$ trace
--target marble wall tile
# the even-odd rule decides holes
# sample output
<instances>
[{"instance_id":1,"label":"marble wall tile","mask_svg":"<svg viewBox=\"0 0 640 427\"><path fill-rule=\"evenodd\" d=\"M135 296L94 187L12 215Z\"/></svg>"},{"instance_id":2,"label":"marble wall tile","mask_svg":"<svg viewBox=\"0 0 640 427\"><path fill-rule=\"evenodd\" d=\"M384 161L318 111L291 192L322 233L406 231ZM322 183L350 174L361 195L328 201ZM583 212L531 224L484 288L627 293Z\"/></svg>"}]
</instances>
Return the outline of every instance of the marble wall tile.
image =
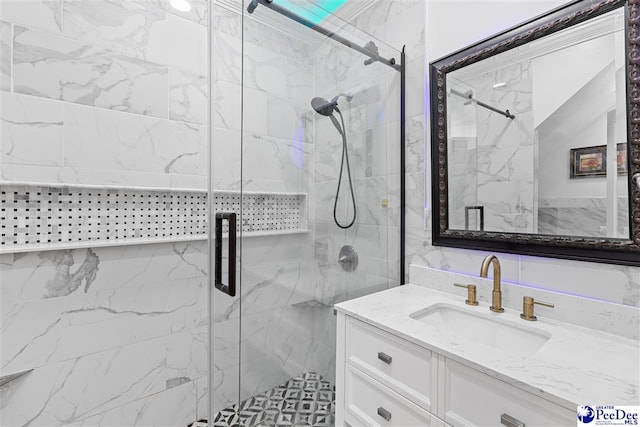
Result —
<instances>
[{"instance_id":1,"label":"marble wall tile","mask_svg":"<svg viewBox=\"0 0 640 427\"><path fill-rule=\"evenodd\" d=\"M208 180L206 176L166 173L162 172L156 173L129 171L121 171L110 169L104 169L68 167L44 167L31 165L13 164L3 163L0 169L0 176L3 180L10 181L71 184L81 184L126 186L157 188L190 188L205 190L208 184Z\"/></svg>"},{"instance_id":2,"label":"marble wall tile","mask_svg":"<svg viewBox=\"0 0 640 427\"><path fill-rule=\"evenodd\" d=\"M388 200L387 182L386 178L382 176L360 179L354 179L353 184L356 197L357 214L356 221L359 224L381 226L387 226L388 220L388 207L383 206L383 200ZM340 197L350 198L346 178L345 180ZM347 218L351 218L353 210L350 202L346 203L347 209Z\"/></svg>"},{"instance_id":3,"label":"marble wall tile","mask_svg":"<svg viewBox=\"0 0 640 427\"><path fill-rule=\"evenodd\" d=\"M329 120L318 120L316 117L315 124L316 130L314 134L314 182L332 181L338 179L342 152L342 139ZM364 131L360 137L360 143L362 147L362 158L366 161L366 138L374 139L371 131L368 136ZM360 169L364 172L366 165L363 165Z\"/></svg>"},{"instance_id":4,"label":"marble wall tile","mask_svg":"<svg viewBox=\"0 0 640 427\"><path fill-rule=\"evenodd\" d=\"M0 21L0 90L5 91L10 91L11 87L12 51L12 24L4 21Z\"/></svg>"},{"instance_id":5,"label":"marble wall tile","mask_svg":"<svg viewBox=\"0 0 640 427\"><path fill-rule=\"evenodd\" d=\"M386 66L376 63L366 67L363 66L363 56L348 48L331 40L324 40L315 47L314 62L314 77L316 90L319 96L329 96L329 98L336 96L332 93L337 87L344 91L351 91L355 92L354 88L370 86L370 82L377 81L381 81L378 74L382 74L385 70ZM325 95L325 91L329 92Z\"/></svg>"},{"instance_id":6,"label":"marble wall tile","mask_svg":"<svg viewBox=\"0 0 640 427\"><path fill-rule=\"evenodd\" d=\"M335 384L335 360L336 354L335 350L336 334L337 328L336 319L331 308L320 308L315 311L314 329L312 353L314 356L314 371L321 375L325 379Z\"/></svg>"},{"instance_id":7,"label":"marble wall tile","mask_svg":"<svg viewBox=\"0 0 640 427\"><path fill-rule=\"evenodd\" d=\"M10 272L12 285L0 288L4 290L11 287L17 290L13 302L21 302L67 295L77 292L93 295L99 292L113 292L125 289L134 289L138 292L143 286L148 286L150 290L155 283L207 277L207 245L203 242L166 243L85 249L37 252L7 255L12 258ZM97 271L91 282L90 286L62 291L51 292L48 283L54 280L62 271L73 272L93 257L98 257Z\"/></svg>"},{"instance_id":8,"label":"marble wall tile","mask_svg":"<svg viewBox=\"0 0 640 427\"><path fill-rule=\"evenodd\" d=\"M208 127L207 106L208 1L192 0L193 12L184 15L172 9L167 0L84 1L38 0L1 0L0 7L0 56L1 178L7 180L47 182L207 188ZM195 242L4 255L0 256L0 366L3 373L35 367L34 373L0 391L0 425L186 425L207 412L208 251L206 242ZM16 93L11 93L11 58L15 60Z\"/></svg>"},{"instance_id":9,"label":"marble wall tile","mask_svg":"<svg viewBox=\"0 0 640 427\"><path fill-rule=\"evenodd\" d=\"M242 16L238 13L221 6L219 2L211 2L211 28L212 36L216 37L220 34L225 34L240 39L242 34Z\"/></svg>"},{"instance_id":10,"label":"marble wall tile","mask_svg":"<svg viewBox=\"0 0 640 427\"><path fill-rule=\"evenodd\" d=\"M3 328L2 369L11 372L50 364L158 337L197 326L200 321L206 317L206 308L199 301L199 295L206 301L202 294L206 287L201 278L179 282L166 282L157 284L158 290L148 289L142 291L130 290L99 294L92 298L80 293L59 299L45 299L13 304L3 314ZM100 327L100 339L95 339L95 330Z\"/></svg>"},{"instance_id":11,"label":"marble wall tile","mask_svg":"<svg viewBox=\"0 0 640 427\"><path fill-rule=\"evenodd\" d=\"M293 139L291 133L283 137L269 133L269 128L278 126L275 124L271 124L270 120L275 118L270 116L269 111L270 105L269 94L261 90L248 88L243 88L241 96L238 96L236 100L231 102L233 106L236 102L242 102L243 108L235 111L242 113L243 125L243 131L246 133L263 136L274 136L286 139ZM228 108L227 105L223 105L223 108Z\"/></svg>"},{"instance_id":12,"label":"marble wall tile","mask_svg":"<svg viewBox=\"0 0 640 427\"><path fill-rule=\"evenodd\" d=\"M19 93L45 97L94 106L164 118L168 117L168 71L166 67L87 44L16 26L14 32L14 90Z\"/></svg>"},{"instance_id":13,"label":"marble wall tile","mask_svg":"<svg viewBox=\"0 0 640 427\"><path fill-rule=\"evenodd\" d=\"M333 222L334 203L338 184L337 180L331 181L318 182L314 184L312 201L310 205L311 211L311 219L316 221ZM351 203L350 197L347 192L345 197L344 184L343 185L343 196L338 198L338 202L336 212L339 216L339 218L346 218L347 203Z\"/></svg>"},{"instance_id":14,"label":"marble wall tile","mask_svg":"<svg viewBox=\"0 0 640 427\"><path fill-rule=\"evenodd\" d=\"M240 183L242 179L241 172L237 165L241 164L242 152L242 137L240 131L233 131L215 127L212 131L213 157L211 161L212 170L214 171L212 179L212 188L223 190L240 190ZM218 151L225 155L215 155Z\"/></svg>"},{"instance_id":15,"label":"marble wall tile","mask_svg":"<svg viewBox=\"0 0 640 427\"><path fill-rule=\"evenodd\" d=\"M238 84L232 83L222 80L217 80L213 82L212 93L212 105L213 111L212 126L216 128L240 131L241 127L242 109L241 110L242 100L242 87ZM263 102L260 106L266 107L266 94L263 94ZM246 106L249 108L257 110L259 107ZM214 141L216 148L220 141ZM266 120L263 125L266 127Z\"/></svg>"},{"instance_id":16,"label":"marble wall tile","mask_svg":"<svg viewBox=\"0 0 640 427\"><path fill-rule=\"evenodd\" d=\"M408 2L403 2L403 10L394 17L386 20L383 25L379 28L383 31L377 32L373 32L375 36L380 38L393 47L398 50L402 50L402 46L406 46L406 53L411 59L418 58L424 55L425 38L424 31L424 23L426 11L426 1Z\"/></svg>"},{"instance_id":17,"label":"marble wall tile","mask_svg":"<svg viewBox=\"0 0 640 427\"><path fill-rule=\"evenodd\" d=\"M388 227L357 225L347 230L341 230L332 222L314 223L314 228L316 232L316 262L320 272L316 277L317 299L327 304L331 304L373 292L377 289L386 288L387 266L387 253ZM345 272L338 263L338 254L343 245L352 245L358 253L359 261L358 268L353 272ZM384 287L379 285L384 281Z\"/></svg>"},{"instance_id":18,"label":"marble wall tile","mask_svg":"<svg viewBox=\"0 0 640 427\"><path fill-rule=\"evenodd\" d=\"M182 123L131 115L105 110L94 109L82 106L68 105L65 109L65 165L74 168L94 168L143 172L192 174L206 176L207 170L206 157L207 149L206 145L207 135L206 128L194 124Z\"/></svg>"},{"instance_id":19,"label":"marble wall tile","mask_svg":"<svg viewBox=\"0 0 640 427\"><path fill-rule=\"evenodd\" d=\"M63 105L57 102L4 92L0 92L0 148L2 164L25 164L45 166L63 166Z\"/></svg>"},{"instance_id":20,"label":"marble wall tile","mask_svg":"<svg viewBox=\"0 0 640 427\"><path fill-rule=\"evenodd\" d=\"M522 256L521 283L535 287L546 289L552 289L559 292L594 298L604 301L640 307L640 270L636 267L632 267L571 261L548 258L539 258Z\"/></svg>"},{"instance_id":21,"label":"marble wall tile","mask_svg":"<svg viewBox=\"0 0 640 427\"><path fill-rule=\"evenodd\" d=\"M310 50L308 44L304 41L292 35L283 32L270 26L264 25L264 22L258 20L249 15L245 14L243 22L243 34L245 43L257 46L263 49L268 49L278 54L291 58L296 58L304 63L310 61Z\"/></svg>"},{"instance_id":22,"label":"marble wall tile","mask_svg":"<svg viewBox=\"0 0 640 427\"><path fill-rule=\"evenodd\" d=\"M305 127L303 122L311 117L307 114L311 107L297 107L288 100L277 96L268 96L267 113L267 124L268 130L267 134L272 137L290 140L304 143L305 138L304 133ZM264 112L253 115L255 116L264 115Z\"/></svg>"},{"instance_id":23,"label":"marble wall tile","mask_svg":"<svg viewBox=\"0 0 640 427\"><path fill-rule=\"evenodd\" d=\"M205 125L208 124L208 80L207 76L189 74L176 68L169 69L169 118L173 120L177 120Z\"/></svg>"},{"instance_id":24,"label":"marble wall tile","mask_svg":"<svg viewBox=\"0 0 640 427\"><path fill-rule=\"evenodd\" d=\"M101 46L127 54L165 65L174 66L196 74L203 75L207 73L207 55L202 53L207 51L207 27L169 13L148 2L90 2L79 0L64 0L64 12L65 16L64 31L65 37L82 40L95 46Z\"/></svg>"},{"instance_id":25,"label":"marble wall tile","mask_svg":"<svg viewBox=\"0 0 640 427\"><path fill-rule=\"evenodd\" d=\"M242 299L242 316L249 315L263 311L272 311L280 307L294 305L303 305L313 300L314 294L312 286L313 282L310 272L306 272L305 265L309 265L308 260L297 260L286 262L280 260L279 264L266 268L248 268L243 270L243 279L241 295Z\"/></svg>"},{"instance_id":26,"label":"marble wall tile","mask_svg":"<svg viewBox=\"0 0 640 427\"><path fill-rule=\"evenodd\" d=\"M137 399L170 389L180 388L173 386L183 379L194 387L189 378L200 374L197 364L203 365L201 361L195 361L191 347L179 346L182 340L174 335L88 355L57 363L50 363L34 371L12 390L2 390L3 419L10 425L23 425L30 421L38 425L55 425L72 423L122 406ZM167 348L182 352L181 356L168 354ZM195 415L195 398L191 398L192 406L191 415Z\"/></svg>"},{"instance_id":27,"label":"marble wall tile","mask_svg":"<svg viewBox=\"0 0 640 427\"><path fill-rule=\"evenodd\" d=\"M211 392L210 405L212 413L216 413L242 400L239 397L240 372L239 364L227 369L218 368L214 360L211 365Z\"/></svg>"},{"instance_id":28,"label":"marble wall tile","mask_svg":"<svg viewBox=\"0 0 640 427\"><path fill-rule=\"evenodd\" d=\"M297 345L311 340L313 332L313 314L314 308L308 305L302 304L297 305L277 307L272 310L246 314L242 319L241 340L241 364L253 364L256 370L266 369L270 363L280 365L279 370L289 370L293 377L304 365L304 359L309 356L305 344ZM265 365L257 362L264 359ZM293 362L293 366L288 362Z\"/></svg>"},{"instance_id":29,"label":"marble wall tile","mask_svg":"<svg viewBox=\"0 0 640 427\"><path fill-rule=\"evenodd\" d=\"M209 182L208 177L204 176L191 175L185 174L169 174L168 178L169 180L169 187L174 188L192 188L204 190L208 189Z\"/></svg>"},{"instance_id":30,"label":"marble wall tile","mask_svg":"<svg viewBox=\"0 0 640 427\"><path fill-rule=\"evenodd\" d=\"M226 372L233 368L237 369L239 362L240 352L239 348L240 344L240 317L225 319L217 318L213 320L211 325L212 367L214 373L219 370ZM213 307L218 296L214 294L210 297L214 300Z\"/></svg>"},{"instance_id":31,"label":"marble wall tile","mask_svg":"<svg viewBox=\"0 0 640 427\"><path fill-rule=\"evenodd\" d=\"M247 87L264 91L270 93L271 95L283 97L287 95L288 87L287 83L288 65L288 60L286 56L273 50L271 46L262 46L248 42L245 37L242 51L244 64L243 73L244 79L243 84Z\"/></svg>"},{"instance_id":32,"label":"marble wall tile","mask_svg":"<svg viewBox=\"0 0 640 427\"><path fill-rule=\"evenodd\" d=\"M209 380L208 376L196 380L196 420L200 420L209 417L209 413L210 401L211 396L209 392Z\"/></svg>"},{"instance_id":33,"label":"marble wall tile","mask_svg":"<svg viewBox=\"0 0 640 427\"><path fill-rule=\"evenodd\" d=\"M223 81L237 84L241 84L243 73L243 69L242 62L243 58L242 51L242 41L240 37L236 37L220 32L212 32L212 51L215 52L215 59L212 63L212 82ZM213 96L215 97L215 91Z\"/></svg>"},{"instance_id":34,"label":"marble wall tile","mask_svg":"<svg viewBox=\"0 0 640 427\"><path fill-rule=\"evenodd\" d=\"M464 274L477 275L483 260L489 253L485 251L474 251L456 248L440 247L432 246L431 239L431 233L423 231L420 232L412 230L407 236L408 255L410 259L418 260L417 265ZM517 283L520 279L520 256L512 254L498 254L501 265L501 276L503 280ZM493 277L490 271L489 278Z\"/></svg>"},{"instance_id":35,"label":"marble wall tile","mask_svg":"<svg viewBox=\"0 0 640 427\"><path fill-rule=\"evenodd\" d=\"M406 199L405 214L405 223L408 228L417 228L424 227L424 207L425 181L423 172L409 173L405 174L405 195ZM387 176L387 189L389 197L388 211L387 215L390 226L400 227L400 174Z\"/></svg>"},{"instance_id":36,"label":"marble wall tile","mask_svg":"<svg viewBox=\"0 0 640 427\"><path fill-rule=\"evenodd\" d=\"M371 2L372 6L364 12L356 17L353 23L359 29L369 32L375 29L380 29L386 26L387 23L392 21L397 17L409 10L415 11L416 8L425 3L424 0L405 0L397 1L378 0ZM424 27L424 22L419 22L412 27L403 25L393 27L399 32L406 31L423 31ZM422 14L424 17L424 10Z\"/></svg>"},{"instance_id":37,"label":"marble wall tile","mask_svg":"<svg viewBox=\"0 0 640 427\"><path fill-rule=\"evenodd\" d=\"M244 266L242 272L242 287L239 292L244 299L241 307L238 298L232 298L215 292L212 309L215 322L220 322L239 317L241 308L243 313L253 313L286 305L296 304L313 299L313 293L310 289L313 283L311 264L312 255L311 248L311 238L308 234L269 236L245 239L243 246L243 254Z\"/></svg>"},{"instance_id":38,"label":"marble wall tile","mask_svg":"<svg viewBox=\"0 0 640 427\"><path fill-rule=\"evenodd\" d=\"M200 418L195 418L197 392L194 383L190 382L160 393L155 394L88 418L72 425L76 427L90 427L98 425L118 425L124 420L128 421L128 426L142 426L159 425L186 426Z\"/></svg>"},{"instance_id":39,"label":"marble wall tile","mask_svg":"<svg viewBox=\"0 0 640 427\"><path fill-rule=\"evenodd\" d=\"M313 314L314 308L306 306L292 306L276 309L270 312L263 312L244 316L241 334L241 358L242 380L240 384L240 394L241 399L267 390L280 384L305 370L307 366L307 360L313 359L313 354L310 350L312 343L311 336L313 332Z\"/></svg>"},{"instance_id":40,"label":"marble wall tile","mask_svg":"<svg viewBox=\"0 0 640 427\"><path fill-rule=\"evenodd\" d=\"M365 178L383 176L389 173L389 169L388 160L386 155L390 145L394 145L394 140L388 140L388 134L385 126L373 126L363 132L355 133L348 135L347 145L352 176L354 178ZM340 165L338 160L333 166L337 169L334 178L338 178ZM343 154L341 146L337 150L339 156ZM342 139L336 132L337 139L341 144ZM395 144L398 149L400 144Z\"/></svg>"},{"instance_id":41,"label":"marble wall tile","mask_svg":"<svg viewBox=\"0 0 640 427\"><path fill-rule=\"evenodd\" d=\"M347 147L352 178L361 178L383 176L389 173L390 166L386 155L388 147L386 127L382 126L375 126L358 133L348 133L347 138ZM315 182L330 180L338 180L341 162L343 154L342 137L328 120L323 120L317 124L314 158L314 178ZM398 163L397 169L399 169L399 158L397 155ZM343 171L346 172L346 163Z\"/></svg>"},{"instance_id":42,"label":"marble wall tile","mask_svg":"<svg viewBox=\"0 0 640 427\"><path fill-rule=\"evenodd\" d=\"M214 325L214 343L217 347L213 362L213 392L212 401L215 412L233 403L244 399L278 385L296 375L310 369L313 354L309 337L313 332L315 308L305 306L287 306L244 316L241 335L234 335L240 332L236 319ZM242 356L242 365L237 365L240 347ZM243 372L241 382L239 372Z\"/></svg>"},{"instance_id":43,"label":"marble wall tile","mask_svg":"<svg viewBox=\"0 0 640 427\"><path fill-rule=\"evenodd\" d=\"M316 95L314 94L313 67L310 62L302 62L288 57L287 62L287 89L287 98L295 102L297 101L299 107L308 107L311 99Z\"/></svg>"},{"instance_id":44,"label":"marble wall tile","mask_svg":"<svg viewBox=\"0 0 640 427\"><path fill-rule=\"evenodd\" d=\"M11 22L21 25L55 34L61 33L62 27L62 0L3 0L0 4L0 15L4 21Z\"/></svg>"},{"instance_id":45,"label":"marble wall tile","mask_svg":"<svg viewBox=\"0 0 640 427\"><path fill-rule=\"evenodd\" d=\"M405 145L405 169L406 173L413 173L423 171L425 159L425 119L424 114L420 114L407 119L405 125L406 138ZM399 173L400 167L400 145L399 141L400 137L400 121L394 121L386 125L387 141L387 167L388 173L395 174Z\"/></svg>"},{"instance_id":46,"label":"marble wall tile","mask_svg":"<svg viewBox=\"0 0 640 427\"><path fill-rule=\"evenodd\" d=\"M243 173L242 180L251 181L270 180L274 185L271 191L308 192L312 174L313 152L312 146L301 141L294 141L254 135L249 135L244 138L243 151Z\"/></svg>"},{"instance_id":47,"label":"marble wall tile","mask_svg":"<svg viewBox=\"0 0 640 427\"><path fill-rule=\"evenodd\" d=\"M389 227L388 231L387 246L387 252L388 256L387 265L387 275L391 282L389 287L396 286L406 282L400 278L400 268L401 264L400 253L400 245L401 243L399 227Z\"/></svg>"}]
</instances>

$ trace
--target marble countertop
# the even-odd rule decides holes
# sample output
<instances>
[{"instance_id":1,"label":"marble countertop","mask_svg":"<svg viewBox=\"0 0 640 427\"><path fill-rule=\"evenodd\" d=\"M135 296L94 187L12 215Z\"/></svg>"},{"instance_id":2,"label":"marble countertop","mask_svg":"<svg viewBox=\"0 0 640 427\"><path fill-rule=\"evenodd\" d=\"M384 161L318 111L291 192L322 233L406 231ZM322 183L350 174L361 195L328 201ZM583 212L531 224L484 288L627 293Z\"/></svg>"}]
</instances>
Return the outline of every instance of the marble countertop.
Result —
<instances>
[{"instance_id":1,"label":"marble countertop","mask_svg":"<svg viewBox=\"0 0 640 427\"><path fill-rule=\"evenodd\" d=\"M341 303L334 306L337 310L435 352L571 410L575 410L577 405L637 405L640 401L640 342L619 336L539 317L537 322L528 322L521 319L519 311L506 309L504 313L492 313L485 302L475 307L464 304L465 298L415 285L409 284ZM409 316L436 304L447 304L469 312L491 317L515 326L541 331L551 337L542 347L532 354L525 356L498 351L490 346L471 342L414 319Z\"/></svg>"}]
</instances>

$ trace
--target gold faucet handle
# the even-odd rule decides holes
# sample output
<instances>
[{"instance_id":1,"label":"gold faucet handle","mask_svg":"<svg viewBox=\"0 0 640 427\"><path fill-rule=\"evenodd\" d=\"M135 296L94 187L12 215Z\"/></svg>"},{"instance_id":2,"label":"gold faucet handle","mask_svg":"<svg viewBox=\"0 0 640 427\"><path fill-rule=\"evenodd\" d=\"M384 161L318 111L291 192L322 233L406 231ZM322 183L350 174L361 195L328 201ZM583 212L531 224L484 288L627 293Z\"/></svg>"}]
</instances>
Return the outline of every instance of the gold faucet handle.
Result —
<instances>
[{"instance_id":1,"label":"gold faucet handle","mask_svg":"<svg viewBox=\"0 0 640 427\"><path fill-rule=\"evenodd\" d=\"M468 299L464 302L468 305L475 306L479 305L476 297L477 293L477 290L476 285L470 284L466 285L462 284L454 283L454 286L465 288L467 288L468 292Z\"/></svg>"},{"instance_id":2,"label":"gold faucet handle","mask_svg":"<svg viewBox=\"0 0 640 427\"><path fill-rule=\"evenodd\" d=\"M528 321L535 321L538 319L534 314L534 305L536 304L552 308L554 308L554 304L549 303L535 300L533 297L527 296L523 296L523 311L520 315L521 318Z\"/></svg>"}]
</instances>

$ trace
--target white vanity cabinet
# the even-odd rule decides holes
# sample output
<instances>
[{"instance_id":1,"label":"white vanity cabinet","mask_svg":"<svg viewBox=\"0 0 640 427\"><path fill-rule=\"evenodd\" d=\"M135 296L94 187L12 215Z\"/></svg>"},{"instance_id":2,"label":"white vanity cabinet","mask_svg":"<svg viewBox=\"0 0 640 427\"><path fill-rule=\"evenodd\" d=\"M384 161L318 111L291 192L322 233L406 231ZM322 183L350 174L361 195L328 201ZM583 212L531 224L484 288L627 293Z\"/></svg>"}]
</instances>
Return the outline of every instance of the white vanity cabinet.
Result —
<instances>
[{"instance_id":1,"label":"white vanity cabinet","mask_svg":"<svg viewBox=\"0 0 640 427\"><path fill-rule=\"evenodd\" d=\"M505 425L514 427L523 426L572 426L576 424L575 412L522 390L425 348L404 340L343 313L338 313L336 399L336 426L402 426L494 426Z\"/></svg>"}]
</instances>

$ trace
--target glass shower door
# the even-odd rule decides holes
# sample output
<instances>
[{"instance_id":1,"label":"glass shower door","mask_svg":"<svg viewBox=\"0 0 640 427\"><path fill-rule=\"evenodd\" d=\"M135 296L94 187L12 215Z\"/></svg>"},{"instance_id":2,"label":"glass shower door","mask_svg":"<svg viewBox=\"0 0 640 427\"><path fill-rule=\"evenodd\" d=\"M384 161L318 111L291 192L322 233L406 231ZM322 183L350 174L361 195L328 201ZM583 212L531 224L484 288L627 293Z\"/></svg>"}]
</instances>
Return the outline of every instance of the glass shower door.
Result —
<instances>
[{"instance_id":1,"label":"glass shower door","mask_svg":"<svg viewBox=\"0 0 640 427\"><path fill-rule=\"evenodd\" d=\"M226 220L222 221L221 256L217 257L223 283L228 277L228 247L236 253L236 296L212 288L211 353L211 414L214 419L232 420L240 415L241 425L258 425L259 421L280 419L299 426L310 420L332 422L335 367L335 303L400 284L400 72L390 61L367 61L369 56L335 41L339 36L399 63L401 54L311 2L245 0L241 10L217 0L212 3L212 183L216 212L234 212L237 220L236 238L227 239ZM334 39L317 32L317 24L332 32ZM293 14L308 20L310 26L292 18ZM290 12L287 16L277 11L278 6Z\"/></svg>"},{"instance_id":2,"label":"glass shower door","mask_svg":"<svg viewBox=\"0 0 640 427\"><path fill-rule=\"evenodd\" d=\"M226 2L215 0L210 3L210 32L212 52L210 65L211 77L210 112L211 116L210 183L210 222L212 226L210 244L211 261L210 306L209 388L207 398L209 409L209 420L233 425L237 417L237 406L240 401L240 316L241 262L243 229L241 225L242 213L242 126L242 15L239 1L236 9Z\"/></svg>"}]
</instances>

